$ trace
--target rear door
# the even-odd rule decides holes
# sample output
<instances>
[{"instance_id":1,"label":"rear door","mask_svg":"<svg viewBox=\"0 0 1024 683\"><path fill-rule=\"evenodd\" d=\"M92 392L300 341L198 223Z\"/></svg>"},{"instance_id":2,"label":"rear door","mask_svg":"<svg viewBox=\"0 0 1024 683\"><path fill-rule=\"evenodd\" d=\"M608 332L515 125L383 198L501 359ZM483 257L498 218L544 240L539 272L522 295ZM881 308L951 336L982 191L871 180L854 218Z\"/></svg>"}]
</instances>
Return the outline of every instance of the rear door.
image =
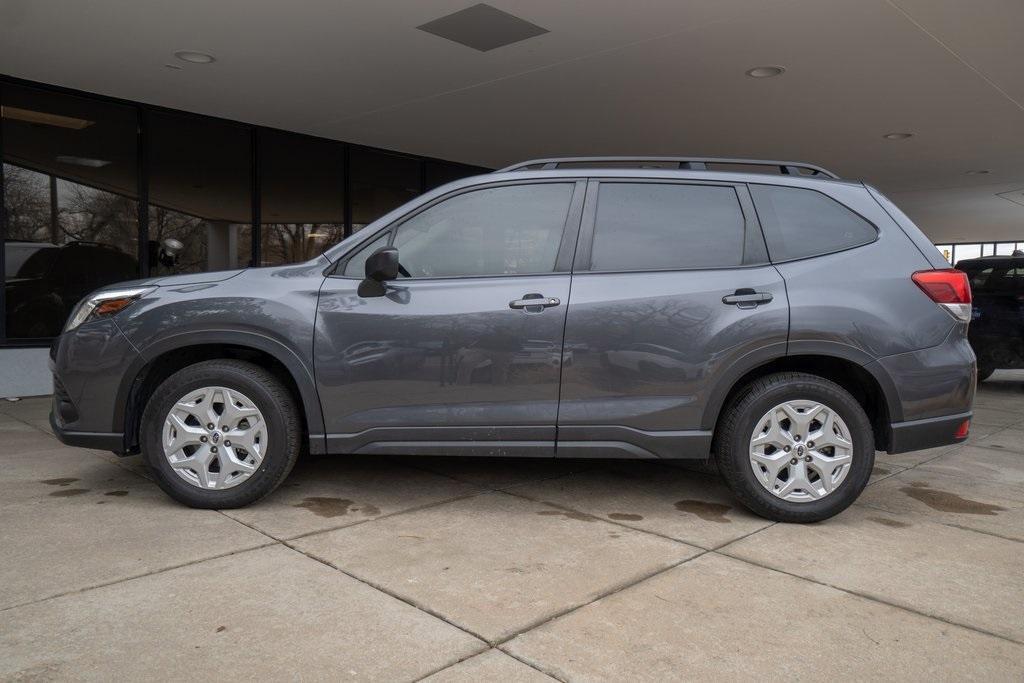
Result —
<instances>
[{"instance_id":1,"label":"rear door","mask_svg":"<svg viewBox=\"0 0 1024 683\"><path fill-rule=\"evenodd\" d=\"M371 236L341 261L321 289L314 347L317 379L331 452L553 456L563 337L572 263L586 183L568 178L478 186L444 196ZM360 296L365 257L388 243L398 249L404 276L387 284L384 296Z\"/></svg>"},{"instance_id":2,"label":"rear door","mask_svg":"<svg viewBox=\"0 0 1024 683\"><path fill-rule=\"evenodd\" d=\"M764 241L746 187L736 183L624 179L591 180L587 195L567 317L558 428L558 456L601 455L643 457L699 457L707 454L717 406L735 379L764 360L785 355L789 307L782 277L768 262Z\"/></svg>"}]
</instances>

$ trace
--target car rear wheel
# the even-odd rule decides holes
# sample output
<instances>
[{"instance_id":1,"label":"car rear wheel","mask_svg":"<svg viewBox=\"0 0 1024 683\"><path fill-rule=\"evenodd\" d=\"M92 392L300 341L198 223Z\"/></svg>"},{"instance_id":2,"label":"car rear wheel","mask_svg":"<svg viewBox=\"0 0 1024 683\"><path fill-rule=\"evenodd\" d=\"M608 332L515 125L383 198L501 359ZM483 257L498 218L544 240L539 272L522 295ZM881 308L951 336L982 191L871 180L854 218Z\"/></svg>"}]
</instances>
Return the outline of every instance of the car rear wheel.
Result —
<instances>
[{"instance_id":1,"label":"car rear wheel","mask_svg":"<svg viewBox=\"0 0 1024 683\"><path fill-rule=\"evenodd\" d=\"M814 522L829 518L851 505L867 484L874 462L874 438L870 421L861 405L842 387L819 376L801 373L778 373L758 379L743 390L726 410L716 435L715 450L719 470L729 486L744 505L761 516L781 522Z\"/></svg>"},{"instance_id":2,"label":"car rear wheel","mask_svg":"<svg viewBox=\"0 0 1024 683\"><path fill-rule=\"evenodd\" d=\"M144 459L159 486L175 500L196 508L230 508L243 506L258 500L277 488L293 467L300 449L301 425L295 402L287 388L271 373L248 362L224 359L201 362L174 373L154 391L143 413L141 441Z\"/></svg>"}]
</instances>

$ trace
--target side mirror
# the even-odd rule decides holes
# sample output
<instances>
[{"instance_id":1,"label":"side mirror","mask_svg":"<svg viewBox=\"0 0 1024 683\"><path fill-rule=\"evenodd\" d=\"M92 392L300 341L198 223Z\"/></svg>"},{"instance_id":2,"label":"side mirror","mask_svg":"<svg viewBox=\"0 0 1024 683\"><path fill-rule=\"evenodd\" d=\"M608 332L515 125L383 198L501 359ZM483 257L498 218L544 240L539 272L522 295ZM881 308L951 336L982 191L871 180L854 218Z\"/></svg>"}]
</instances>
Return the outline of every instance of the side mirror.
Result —
<instances>
[{"instance_id":1,"label":"side mirror","mask_svg":"<svg viewBox=\"0 0 1024 683\"><path fill-rule=\"evenodd\" d=\"M399 253L396 247L382 247L369 256L365 263L365 278L377 282L381 282L398 279L399 274Z\"/></svg>"}]
</instances>

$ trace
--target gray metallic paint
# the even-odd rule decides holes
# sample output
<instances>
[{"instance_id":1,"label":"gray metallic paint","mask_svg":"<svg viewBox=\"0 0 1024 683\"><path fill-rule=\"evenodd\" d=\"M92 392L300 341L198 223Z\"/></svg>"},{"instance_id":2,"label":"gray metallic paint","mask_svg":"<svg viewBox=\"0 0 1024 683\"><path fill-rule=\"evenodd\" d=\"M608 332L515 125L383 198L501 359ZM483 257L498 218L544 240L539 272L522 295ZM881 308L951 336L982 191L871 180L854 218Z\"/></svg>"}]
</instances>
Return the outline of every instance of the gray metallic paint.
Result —
<instances>
[{"instance_id":1,"label":"gray metallic paint","mask_svg":"<svg viewBox=\"0 0 1024 683\"><path fill-rule=\"evenodd\" d=\"M300 391L313 451L554 455L556 434L562 454L626 457L706 457L720 408L733 384L748 371L787 355L830 355L856 362L879 381L895 430L908 435L923 419L969 412L974 390L974 360L961 328L910 281L912 271L938 266L922 246L920 232L885 207L885 202L860 184L773 175L771 183L815 188L856 209L880 229L878 242L838 253L791 262L731 269L629 273L584 273L529 276L394 282L385 298L358 297L358 281L325 277L333 263L386 226L451 192L494 182L580 178L580 170L505 173L460 180L414 199L312 261L298 265L150 279L160 288L112 319L89 322L55 340L52 366L80 410L79 420L56 431L70 443L86 443L88 433L105 442L124 429L126 405L137 376L162 353L189 345L222 344L248 346L268 352L288 369ZM589 177L757 183L766 179L756 174L685 171L587 169ZM774 301L750 310L722 304L721 297L745 286L772 292ZM532 292L562 299L563 305L536 313L508 309L508 301Z\"/></svg>"}]
</instances>

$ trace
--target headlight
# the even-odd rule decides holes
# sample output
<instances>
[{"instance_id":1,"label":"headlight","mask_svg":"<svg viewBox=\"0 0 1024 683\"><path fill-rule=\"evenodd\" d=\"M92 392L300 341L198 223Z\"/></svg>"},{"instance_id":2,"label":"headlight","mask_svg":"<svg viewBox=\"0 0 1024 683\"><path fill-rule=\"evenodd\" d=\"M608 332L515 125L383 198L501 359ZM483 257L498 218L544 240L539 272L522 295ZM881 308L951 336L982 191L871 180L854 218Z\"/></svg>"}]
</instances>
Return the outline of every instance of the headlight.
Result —
<instances>
[{"instance_id":1,"label":"headlight","mask_svg":"<svg viewBox=\"0 0 1024 683\"><path fill-rule=\"evenodd\" d=\"M131 288L105 291L91 295L79 303L71 314L63 332L71 331L87 321L113 315L123 310L143 296L155 290L157 287L147 287Z\"/></svg>"}]
</instances>

